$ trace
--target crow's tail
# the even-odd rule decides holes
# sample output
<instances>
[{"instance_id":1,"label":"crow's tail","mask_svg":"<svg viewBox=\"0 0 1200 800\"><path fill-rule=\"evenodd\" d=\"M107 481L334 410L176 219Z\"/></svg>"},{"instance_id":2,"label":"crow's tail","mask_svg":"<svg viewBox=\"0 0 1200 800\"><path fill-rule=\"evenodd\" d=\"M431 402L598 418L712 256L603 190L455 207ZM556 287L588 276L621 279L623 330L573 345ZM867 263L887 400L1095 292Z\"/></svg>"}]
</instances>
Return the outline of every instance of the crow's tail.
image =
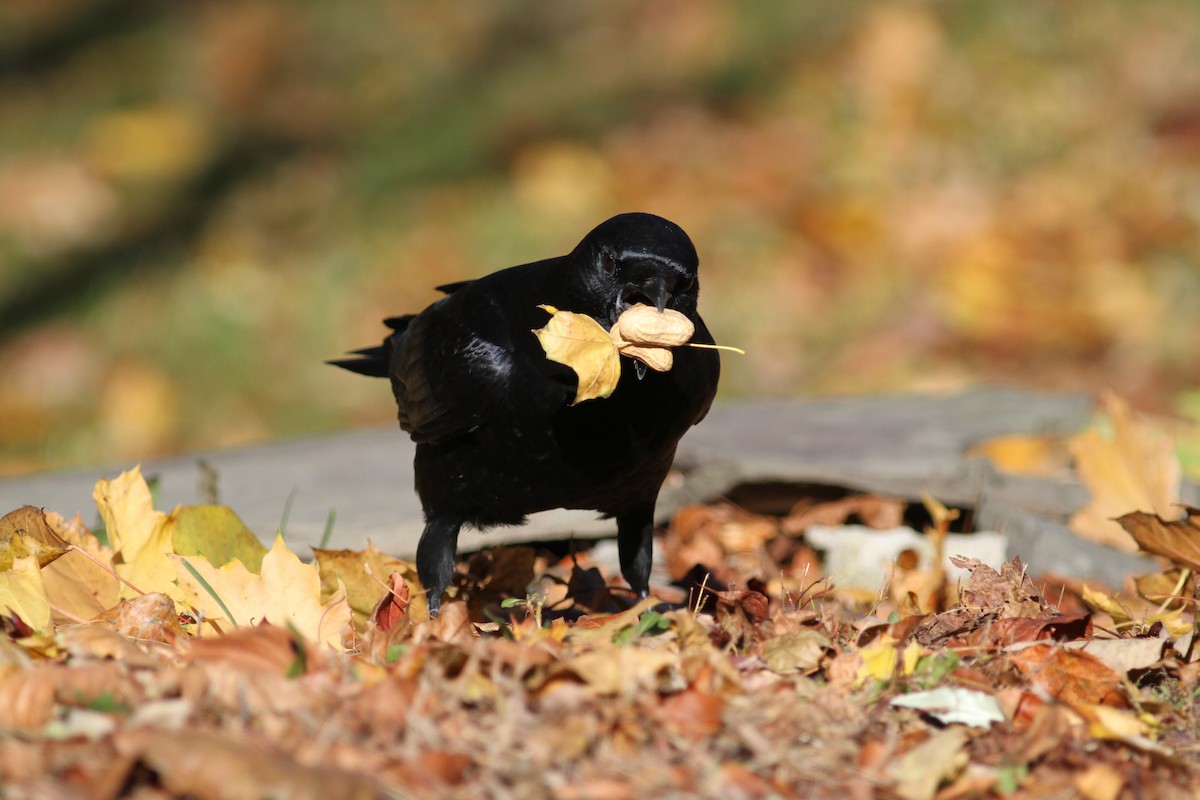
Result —
<instances>
[{"instance_id":1,"label":"crow's tail","mask_svg":"<svg viewBox=\"0 0 1200 800\"><path fill-rule=\"evenodd\" d=\"M396 337L403 335L414 315L405 316L389 318L383 321L394 331L380 346L364 348L347 353L354 358L335 359L324 362L362 375L373 377L389 377L391 358L394 346L393 341Z\"/></svg>"},{"instance_id":2,"label":"crow's tail","mask_svg":"<svg viewBox=\"0 0 1200 800\"><path fill-rule=\"evenodd\" d=\"M373 377L388 377L389 359L383 346L378 346L351 351L348 355L356 357L328 360L324 363L339 367L360 374Z\"/></svg>"}]
</instances>

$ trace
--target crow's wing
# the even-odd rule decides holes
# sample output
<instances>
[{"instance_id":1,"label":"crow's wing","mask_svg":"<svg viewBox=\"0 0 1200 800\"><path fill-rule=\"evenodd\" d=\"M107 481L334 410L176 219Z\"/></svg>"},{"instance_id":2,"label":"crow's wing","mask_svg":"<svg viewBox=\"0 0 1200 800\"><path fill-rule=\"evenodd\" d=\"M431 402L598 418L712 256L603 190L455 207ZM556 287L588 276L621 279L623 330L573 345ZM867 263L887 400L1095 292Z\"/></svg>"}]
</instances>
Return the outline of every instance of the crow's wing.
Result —
<instances>
[{"instance_id":1,"label":"crow's wing","mask_svg":"<svg viewBox=\"0 0 1200 800\"><path fill-rule=\"evenodd\" d=\"M457 292L438 301L394 335L390 374L398 406L400 426L418 443L440 441L473 431L493 418L510 414L551 413L568 401L573 390L545 357L534 337L529 312L539 313L531 302L528 309L510 309L480 292Z\"/></svg>"}]
</instances>

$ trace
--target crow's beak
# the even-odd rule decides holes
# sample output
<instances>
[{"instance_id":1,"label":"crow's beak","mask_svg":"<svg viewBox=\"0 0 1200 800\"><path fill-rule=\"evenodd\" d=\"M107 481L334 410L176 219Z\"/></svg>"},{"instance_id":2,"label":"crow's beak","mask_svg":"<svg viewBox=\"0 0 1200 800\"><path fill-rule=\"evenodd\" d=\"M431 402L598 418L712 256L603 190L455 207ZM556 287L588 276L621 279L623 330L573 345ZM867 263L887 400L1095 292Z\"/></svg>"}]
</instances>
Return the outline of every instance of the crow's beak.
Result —
<instances>
[{"instance_id":1,"label":"crow's beak","mask_svg":"<svg viewBox=\"0 0 1200 800\"><path fill-rule=\"evenodd\" d=\"M621 306L626 307L640 303L654 306L660 314L664 312L667 303L670 298L670 294L667 288L666 280L658 276L641 283L627 283L620 293Z\"/></svg>"},{"instance_id":2,"label":"crow's beak","mask_svg":"<svg viewBox=\"0 0 1200 800\"><path fill-rule=\"evenodd\" d=\"M667 289L665 280L661 278L656 278L650 282L649 289L649 295L659 314L664 312L666 303L669 298L669 294Z\"/></svg>"}]
</instances>

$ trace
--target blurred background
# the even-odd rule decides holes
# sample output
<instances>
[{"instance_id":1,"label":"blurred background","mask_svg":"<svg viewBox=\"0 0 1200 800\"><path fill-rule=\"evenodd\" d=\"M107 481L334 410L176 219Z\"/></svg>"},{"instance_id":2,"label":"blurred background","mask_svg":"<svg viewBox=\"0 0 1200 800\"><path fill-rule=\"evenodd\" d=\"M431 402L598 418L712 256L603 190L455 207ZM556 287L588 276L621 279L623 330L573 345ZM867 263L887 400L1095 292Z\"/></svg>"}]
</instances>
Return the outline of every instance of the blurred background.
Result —
<instances>
[{"instance_id":1,"label":"blurred background","mask_svg":"<svg viewBox=\"0 0 1200 800\"><path fill-rule=\"evenodd\" d=\"M0 474L62 465L114 461L394 420L389 387L323 366L322 360L382 338L381 317L422 308L437 296L430 287L568 251L589 228L617 211L650 210L679 222L694 238L702 260L702 310L718 340L749 351L724 358L723 398L959 389L983 383L1092 391L1110 386L1141 408L1192 419L1200 415L1200 28L1194 0L1012 2L748 3L725 0L487 3L172 2L157 0L7 0L0 4Z\"/></svg>"}]
</instances>

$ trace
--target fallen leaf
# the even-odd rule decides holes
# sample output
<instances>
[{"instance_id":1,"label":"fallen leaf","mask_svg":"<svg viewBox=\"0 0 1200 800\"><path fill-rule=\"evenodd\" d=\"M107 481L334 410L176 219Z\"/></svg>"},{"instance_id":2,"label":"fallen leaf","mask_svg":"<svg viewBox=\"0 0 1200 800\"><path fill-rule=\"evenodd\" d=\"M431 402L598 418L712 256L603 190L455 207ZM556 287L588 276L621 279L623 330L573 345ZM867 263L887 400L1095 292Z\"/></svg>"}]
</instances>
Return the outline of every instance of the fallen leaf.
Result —
<instances>
[{"instance_id":1,"label":"fallen leaf","mask_svg":"<svg viewBox=\"0 0 1200 800\"><path fill-rule=\"evenodd\" d=\"M1169 640L1156 638L1131 638L1127 639L1092 639L1063 643L1064 648L1086 653L1097 658L1120 676L1135 670L1147 669L1161 661L1163 650Z\"/></svg>"},{"instance_id":2,"label":"fallen leaf","mask_svg":"<svg viewBox=\"0 0 1200 800\"><path fill-rule=\"evenodd\" d=\"M1116 708L1106 705L1090 703L1071 703L1072 710L1081 715L1088 722L1090 736L1100 739L1126 740L1132 738L1147 737L1153 733L1154 727L1145 717L1127 709Z\"/></svg>"},{"instance_id":3,"label":"fallen leaf","mask_svg":"<svg viewBox=\"0 0 1200 800\"><path fill-rule=\"evenodd\" d=\"M112 479L100 479L92 493L104 521L114 553L114 567L118 574L143 592L161 592L178 601L182 596L169 555L174 552L170 527L166 513L154 509L151 494L138 466ZM123 584L119 587L119 597L126 598L136 596L138 592Z\"/></svg>"},{"instance_id":4,"label":"fallen leaf","mask_svg":"<svg viewBox=\"0 0 1200 800\"><path fill-rule=\"evenodd\" d=\"M788 536L801 536L810 525L822 525L837 526L845 524L852 517L858 517L866 527L883 530L901 527L908 502L871 495L852 495L837 500L818 502L809 499L798 502L780 523L780 530Z\"/></svg>"},{"instance_id":5,"label":"fallen leaf","mask_svg":"<svg viewBox=\"0 0 1200 800\"><path fill-rule=\"evenodd\" d=\"M967 458L985 458L999 470L1010 473L1039 477L1057 477L1066 474L1069 469L1070 459L1064 436L1051 434L1006 434L988 438L970 446L965 453Z\"/></svg>"},{"instance_id":6,"label":"fallen leaf","mask_svg":"<svg viewBox=\"0 0 1200 800\"><path fill-rule=\"evenodd\" d=\"M172 645L185 636L172 600L163 593L148 593L141 596L122 601L113 608L105 611L95 617L95 621L111 625L112 629L130 638L157 642Z\"/></svg>"},{"instance_id":7,"label":"fallen leaf","mask_svg":"<svg viewBox=\"0 0 1200 800\"><path fill-rule=\"evenodd\" d=\"M29 731L37 731L49 721L53 713L55 696L57 689L57 674L48 669L25 669L0 664L0 727Z\"/></svg>"},{"instance_id":8,"label":"fallen leaf","mask_svg":"<svg viewBox=\"0 0 1200 800\"><path fill-rule=\"evenodd\" d=\"M668 652L631 646L596 649L565 660L556 665L558 671L568 671L576 675L599 694L632 696L638 692L656 688L660 673L676 661L676 657Z\"/></svg>"},{"instance_id":9,"label":"fallen leaf","mask_svg":"<svg viewBox=\"0 0 1200 800\"><path fill-rule=\"evenodd\" d=\"M894 706L910 708L925 712L943 724L960 723L973 727L986 728L997 722L1005 722L1006 718L993 695L960 687L942 687L932 690L911 693L893 698L889 703Z\"/></svg>"},{"instance_id":10,"label":"fallen leaf","mask_svg":"<svg viewBox=\"0 0 1200 800\"><path fill-rule=\"evenodd\" d=\"M949 560L953 565L970 572L970 579L962 592L964 605L991 610L995 608L997 618L1021 618L1033 616L1041 616L1049 609L1041 593L1033 582L1018 555L1002 566L999 572L975 558L951 556Z\"/></svg>"},{"instance_id":11,"label":"fallen leaf","mask_svg":"<svg viewBox=\"0 0 1200 800\"><path fill-rule=\"evenodd\" d=\"M1121 677L1097 657L1084 653L1068 650L1056 645L1039 644L1023 649L1012 656L1013 662L1030 683L1043 689L1051 696L1072 704L1096 704L1101 702L1120 685Z\"/></svg>"},{"instance_id":12,"label":"fallen leaf","mask_svg":"<svg viewBox=\"0 0 1200 800\"><path fill-rule=\"evenodd\" d=\"M67 551L61 558L42 568L43 581L55 615L69 622L79 622L90 619L112 607L118 602L120 583L115 576L103 567L112 568L113 551L100 544L99 540L82 526L55 524L56 515L48 514L46 518L64 540L79 549Z\"/></svg>"},{"instance_id":13,"label":"fallen leaf","mask_svg":"<svg viewBox=\"0 0 1200 800\"><path fill-rule=\"evenodd\" d=\"M301 646L294 635L285 628L265 623L252 628L239 628L224 636L192 639L184 651L184 659L189 662L224 663L241 669L285 675L297 660L297 648Z\"/></svg>"},{"instance_id":14,"label":"fallen leaf","mask_svg":"<svg viewBox=\"0 0 1200 800\"><path fill-rule=\"evenodd\" d=\"M1116 521L1132 538L1136 546L1149 553L1165 557L1181 568L1185 568L1195 572L1200 571L1200 509L1185 507L1185 518L1168 520L1156 514L1136 511L1122 515Z\"/></svg>"},{"instance_id":15,"label":"fallen leaf","mask_svg":"<svg viewBox=\"0 0 1200 800\"><path fill-rule=\"evenodd\" d=\"M194 797L200 800L221 800L234 797L344 798L348 800L363 800L379 797L379 789L373 780L366 776L328 766L307 766L253 738L228 731L187 730L176 734L155 730L121 732L114 738L119 752L140 762L157 775L165 789L172 795Z\"/></svg>"},{"instance_id":16,"label":"fallen leaf","mask_svg":"<svg viewBox=\"0 0 1200 800\"><path fill-rule=\"evenodd\" d=\"M282 627L293 625L302 636L341 649L343 632L352 620L344 591L340 591L323 604L320 598L320 580L317 566L303 564L286 546L281 536L277 536L273 546L263 559L261 575L252 574L240 561L234 560L217 569L202 557L171 556L181 588L188 604L200 611L209 619L226 620L240 626L251 626L265 620ZM186 566L191 566L200 576L195 575ZM201 578L209 585L206 589Z\"/></svg>"},{"instance_id":17,"label":"fallen leaf","mask_svg":"<svg viewBox=\"0 0 1200 800\"><path fill-rule=\"evenodd\" d=\"M0 570L0 615L16 616L27 626L40 635L47 636L51 634L53 629L50 604L35 557L31 555L21 558L17 558L9 569Z\"/></svg>"},{"instance_id":18,"label":"fallen leaf","mask_svg":"<svg viewBox=\"0 0 1200 800\"><path fill-rule=\"evenodd\" d=\"M967 742L967 734L960 728L948 728L934 734L926 741L908 751L889 767L888 774L895 782L895 793L905 800L932 800L939 786L955 777L968 764L969 758L964 749Z\"/></svg>"},{"instance_id":19,"label":"fallen leaf","mask_svg":"<svg viewBox=\"0 0 1200 800\"><path fill-rule=\"evenodd\" d=\"M799 672L807 673L817 669L827 653L833 647L830 639L820 631L805 629L795 633L780 635L767 640L761 645L761 656L770 670L782 674L789 674Z\"/></svg>"},{"instance_id":20,"label":"fallen leaf","mask_svg":"<svg viewBox=\"0 0 1200 800\"><path fill-rule=\"evenodd\" d=\"M328 598L338 590L339 584L345 587L346 596L357 623L361 625L388 593L384 582L394 573L400 574L408 588L413 618L419 620L427 618L427 608L414 563L394 558L378 550L373 543L368 542L367 548L362 551L313 549L314 557L319 569L322 597Z\"/></svg>"},{"instance_id":21,"label":"fallen leaf","mask_svg":"<svg viewBox=\"0 0 1200 800\"><path fill-rule=\"evenodd\" d=\"M1088 766L1085 771L1077 775L1075 779L1075 786L1084 800L1117 800L1125 787L1125 779L1115 767L1109 764L1101 762Z\"/></svg>"},{"instance_id":22,"label":"fallen leaf","mask_svg":"<svg viewBox=\"0 0 1200 800\"><path fill-rule=\"evenodd\" d=\"M31 556L35 557L39 566L46 566L64 554L67 550L68 544L49 526L41 509L36 507L27 505L15 510L0 518L0 571L11 568L15 560Z\"/></svg>"},{"instance_id":23,"label":"fallen leaf","mask_svg":"<svg viewBox=\"0 0 1200 800\"><path fill-rule=\"evenodd\" d=\"M388 578L388 589L371 614L370 618L380 631L390 631L404 619L410 602L410 589L399 572L393 572Z\"/></svg>"},{"instance_id":24,"label":"fallen leaf","mask_svg":"<svg viewBox=\"0 0 1200 800\"><path fill-rule=\"evenodd\" d=\"M221 566L233 559L239 560L252 572L258 572L267 549L247 527L231 508L218 505L194 505L177 507L169 517L174 552L183 556L202 556L215 566Z\"/></svg>"},{"instance_id":25,"label":"fallen leaf","mask_svg":"<svg viewBox=\"0 0 1200 800\"><path fill-rule=\"evenodd\" d=\"M1105 413L1112 427L1111 436L1106 436L1095 426L1071 439L1070 448L1080 478L1091 494L1091 502L1072 517L1069 523L1071 529L1081 536L1131 553L1138 549L1134 540L1115 519L1130 512L1142 511L1171 516L1173 506L1178 500L1181 481L1181 469L1169 436L1156 432L1136 416L1124 400L1109 391L1103 399Z\"/></svg>"},{"instance_id":26,"label":"fallen leaf","mask_svg":"<svg viewBox=\"0 0 1200 800\"><path fill-rule=\"evenodd\" d=\"M105 660L120 661L132 667L150 669L157 668L162 662L151 653L162 654L164 650L144 647L133 639L119 632L106 622L90 622L63 628L57 632L57 639L70 658L81 662L85 660Z\"/></svg>"},{"instance_id":27,"label":"fallen leaf","mask_svg":"<svg viewBox=\"0 0 1200 800\"><path fill-rule=\"evenodd\" d=\"M690 739L697 740L716 734L722 728L722 717L725 704L721 697L691 688L671 695L664 699L657 710L658 717L677 734Z\"/></svg>"},{"instance_id":28,"label":"fallen leaf","mask_svg":"<svg viewBox=\"0 0 1200 800\"><path fill-rule=\"evenodd\" d=\"M891 681L895 675L907 675L912 673L923 652L922 646L915 641L911 641L902 649L898 648L896 640L889 635L882 635L858 651L861 658L861 664L857 672L857 681L861 683L868 680Z\"/></svg>"}]
</instances>

